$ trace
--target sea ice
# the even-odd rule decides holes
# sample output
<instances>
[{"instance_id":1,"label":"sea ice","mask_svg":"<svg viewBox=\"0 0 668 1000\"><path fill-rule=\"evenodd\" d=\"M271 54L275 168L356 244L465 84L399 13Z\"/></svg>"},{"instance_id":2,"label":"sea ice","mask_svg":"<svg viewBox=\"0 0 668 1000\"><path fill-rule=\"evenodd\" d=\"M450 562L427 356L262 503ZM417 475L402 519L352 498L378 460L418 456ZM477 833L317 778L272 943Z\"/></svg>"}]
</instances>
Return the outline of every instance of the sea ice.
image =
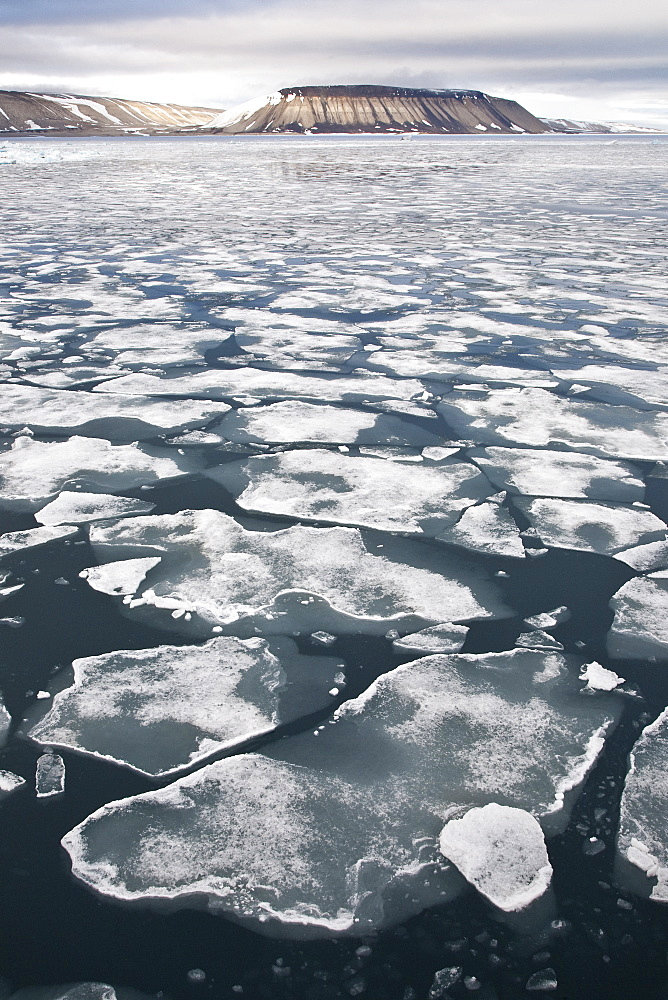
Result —
<instances>
[{"instance_id":1,"label":"sea ice","mask_svg":"<svg viewBox=\"0 0 668 1000\"><path fill-rule=\"evenodd\" d=\"M129 613L141 613L157 625L171 627L204 637L209 635L212 625L256 628L264 634L289 634L297 629L309 633L322 629L335 632L365 631L383 635L391 621L407 631L438 623L510 615L495 586L484 571L452 555L427 553L419 544L406 539L391 540L378 555L366 548L361 533L357 529L295 526L279 531L248 531L231 517L213 509L128 519L112 524L90 526L91 543L98 559L114 561L128 557L164 556L161 563L152 570L152 586L127 605ZM182 609L192 612L191 619L172 620L163 611Z\"/></svg>"},{"instance_id":2,"label":"sea ice","mask_svg":"<svg viewBox=\"0 0 668 1000\"><path fill-rule=\"evenodd\" d=\"M535 496L584 498L628 503L644 500L644 484L632 467L625 463L605 460L589 454L538 449L533 450L492 447L484 449L471 449L467 456L478 465L494 485L509 492Z\"/></svg>"},{"instance_id":3,"label":"sea ice","mask_svg":"<svg viewBox=\"0 0 668 1000\"><path fill-rule=\"evenodd\" d=\"M12 994L9 1000L149 1000L149 996L133 989L124 987L120 988L115 988L107 984L98 982L81 982L79 983L70 983L58 986L36 986L23 988Z\"/></svg>"},{"instance_id":4,"label":"sea ice","mask_svg":"<svg viewBox=\"0 0 668 1000\"><path fill-rule=\"evenodd\" d=\"M523 909L546 892L551 882L552 870L548 857L542 829L533 815L523 809L505 806L492 802L482 807L472 808L461 818L447 821L440 835L440 850L478 891L503 911L514 911Z\"/></svg>"},{"instance_id":5,"label":"sea ice","mask_svg":"<svg viewBox=\"0 0 668 1000\"><path fill-rule=\"evenodd\" d=\"M63 525L47 526L12 532L6 532L0 536L0 559L15 553L22 553L27 550L32 549L56 540L71 538L77 534L77 527Z\"/></svg>"},{"instance_id":6,"label":"sea ice","mask_svg":"<svg viewBox=\"0 0 668 1000\"><path fill-rule=\"evenodd\" d=\"M651 542L624 550L615 554L616 559L625 563L635 570L640 573L647 573L668 568L668 541L662 541Z\"/></svg>"},{"instance_id":7,"label":"sea ice","mask_svg":"<svg viewBox=\"0 0 668 1000\"><path fill-rule=\"evenodd\" d=\"M26 783L24 778L10 771L4 770L0 770L0 800L11 794Z\"/></svg>"},{"instance_id":8,"label":"sea ice","mask_svg":"<svg viewBox=\"0 0 668 1000\"><path fill-rule=\"evenodd\" d=\"M469 550L487 555L505 557L524 558L525 551L518 528L509 511L496 502L492 501L468 507L454 526L442 530L436 537L440 540Z\"/></svg>"},{"instance_id":9,"label":"sea ice","mask_svg":"<svg viewBox=\"0 0 668 1000\"><path fill-rule=\"evenodd\" d=\"M580 675L581 680L588 681L584 690L595 691L599 690L606 691L611 691L616 689L620 685L625 683L625 679L621 677L614 672L604 667L596 661L592 661L591 663L585 664Z\"/></svg>"},{"instance_id":10,"label":"sea ice","mask_svg":"<svg viewBox=\"0 0 668 1000\"><path fill-rule=\"evenodd\" d=\"M390 460L353 456L320 449L302 449L233 462L206 471L206 475L221 483L235 495L240 506L244 509L323 522L348 524L406 533L437 535L456 520L462 510L491 492L489 481L472 465L454 460L433 466L414 467Z\"/></svg>"},{"instance_id":11,"label":"sea ice","mask_svg":"<svg viewBox=\"0 0 668 1000\"><path fill-rule=\"evenodd\" d=\"M47 798L58 797L64 793L65 783L65 765L61 756L48 751L38 758L36 765L36 790L37 798Z\"/></svg>"},{"instance_id":12,"label":"sea ice","mask_svg":"<svg viewBox=\"0 0 668 1000\"><path fill-rule=\"evenodd\" d=\"M608 654L613 658L668 660L668 584L668 578L651 576L632 579L622 586L611 598L610 605L614 612L614 618L606 640Z\"/></svg>"},{"instance_id":13,"label":"sea ice","mask_svg":"<svg viewBox=\"0 0 668 1000\"><path fill-rule=\"evenodd\" d=\"M39 523L47 525L75 524L107 519L133 516L144 513L148 513L154 508L155 504L126 497L97 493L63 491L54 500L35 513L35 518Z\"/></svg>"},{"instance_id":14,"label":"sea ice","mask_svg":"<svg viewBox=\"0 0 668 1000\"><path fill-rule=\"evenodd\" d=\"M606 555L612 555L631 546L664 539L667 531L665 523L649 511L615 504L545 498L532 499L516 497L513 502L529 520L544 546L588 551Z\"/></svg>"},{"instance_id":15,"label":"sea ice","mask_svg":"<svg viewBox=\"0 0 668 1000\"><path fill-rule=\"evenodd\" d=\"M120 596L134 595L144 580L148 572L160 562L160 556L123 560L85 569L79 575L95 590L106 594Z\"/></svg>"},{"instance_id":16,"label":"sea ice","mask_svg":"<svg viewBox=\"0 0 668 1000\"><path fill-rule=\"evenodd\" d=\"M439 653L446 653L459 652L465 642L469 630L466 626L447 624L434 626L393 640L393 647L398 653L410 652L425 655Z\"/></svg>"},{"instance_id":17,"label":"sea ice","mask_svg":"<svg viewBox=\"0 0 668 1000\"><path fill-rule=\"evenodd\" d=\"M328 693L340 663L330 657L300 655L292 639L240 639L220 636L200 646L160 646L152 649L119 651L73 661L74 685L56 694L48 714L35 722L43 712L36 704L23 727L28 736L42 743L104 757L154 776L170 773L323 707L331 702Z\"/></svg>"},{"instance_id":18,"label":"sea ice","mask_svg":"<svg viewBox=\"0 0 668 1000\"><path fill-rule=\"evenodd\" d=\"M211 764L165 788L104 805L64 837L63 844L72 858L74 875L103 894L126 901L187 906L201 905L270 932L296 937L362 932L401 921L424 907L451 899L462 883L437 849L439 833L455 810L493 802L530 811L549 833L564 829L570 800L601 751L605 734L620 715L620 699L612 693L580 698L581 683L560 655L516 650L502 653L424 657L380 676L362 696L343 704L317 738L306 732L273 744L264 754L243 754Z\"/></svg>"},{"instance_id":19,"label":"sea ice","mask_svg":"<svg viewBox=\"0 0 668 1000\"><path fill-rule=\"evenodd\" d=\"M11 718L1 698L0 699L0 747L5 744L9 731L11 723Z\"/></svg>"}]
</instances>

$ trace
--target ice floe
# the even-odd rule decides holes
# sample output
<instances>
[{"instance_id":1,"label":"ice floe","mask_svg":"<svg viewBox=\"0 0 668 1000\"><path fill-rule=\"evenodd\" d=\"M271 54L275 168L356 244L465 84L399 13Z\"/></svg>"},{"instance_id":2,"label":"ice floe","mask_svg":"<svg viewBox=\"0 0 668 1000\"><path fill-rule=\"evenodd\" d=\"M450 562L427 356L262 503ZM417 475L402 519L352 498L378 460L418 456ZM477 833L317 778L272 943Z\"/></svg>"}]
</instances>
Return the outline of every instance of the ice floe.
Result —
<instances>
[{"instance_id":1,"label":"ice floe","mask_svg":"<svg viewBox=\"0 0 668 1000\"><path fill-rule=\"evenodd\" d=\"M532 499L516 497L513 501L530 522L544 546L588 551L611 556L630 547L664 539L667 531L665 523L649 511L630 506L572 500L545 498Z\"/></svg>"},{"instance_id":2,"label":"ice floe","mask_svg":"<svg viewBox=\"0 0 668 1000\"><path fill-rule=\"evenodd\" d=\"M155 504L135 499L101 493L75 492L65 490L35 514L35 520L45 525L76 524L105 519L134 516L154 510Z\"/></svg>"},{"instance_id":3,"label":"ice floe","mask_svg":"<svg viewBox=\"0 0 668 1000\"><path fill-rule=\"evenodd\" d=\"M36 760L36 792L37 798L53 798L61 796L65 789L65 763L60 755L47 751Z\"/></svg>"},{"instance_id":4,"label":"ice floe","mask_svg":"<svg viewBox=\"0 0 668 1000\"><path fill-rule=\"evenodd\" d=\"M625 679L621 677L614 672L604 667L596 661L592 661L591 663L585 664L580 675L581 679L587 682L585 690L594 691L612 691L625 682Z\"/></svg>"},{"instance_id":5,"label":"ice floe","mask_svg":"<svg viewBox=\"0 0 668 1000\"><path fill-rule=\"evenodd\" d=\"M3 746L7 737L11 723L11 717L0 697L0 746Z\"/></svg>"},{"instance_id":6,"label":"ice floe","mask_svg":"<svg viewBox=\"0 0 668 1000\"><path fill-rule=\"evenodd\" d=\"M570 800L603 748L604 737L619 715L619 698L613 693L580 698L582 684L559 655L516 650L497 654L431 656L408 663L378 678L362 696L343 704L316 739L310 732L292 736L267 749L266 755L246 754L215 762L167 787L104 805L63 838L76 877L101 893L124 901L206 907L272 933L298 937L320 934L357 933L398 922L425 907L453 898L462 883L437 849L443 825L464 807L495 803L529 811L548 833L565 828Z\"/></svg>"},{"instance_id":7,"label":"ice floe","mask_svg":"<svg viewBox=\"0 0 668 1000\"><path fill-rule=\"evenodd\" d=\"M0 800L6 797L26 784L25 779L18 775L10 771L4 770L0 770Z\"/></svg>"},{"instance_id":8,"label":"ice floe","mask_svg":"<svg viewBox=\"0 0 668 1000\"><path fill-rule=\"evenodd\" d=\"M127 596L135 594L149 571L160 562L160 556L123 560L85 569L79 574L93 589L106 594L119 596Z\"/></svg>"},{"instance_id":9,"label":"ice floe","mask_svg":"<svg viewBox=\"0 0 668 1000\"><path fill-rule=\"evenodd\" d=\"M464 645L469 630L466 626L448 624L434 626L393 640L393 648L398 652L429 654L458 652Z\"/></svg>"},{"instance_id":10,"label":"ice floe","mask_svg":"<svg viewBox=\"0 0 668 1000\"><path fill-rule=\"evenodd\" d=\"M469 550L487 555L516 558L524 558L525 550L518 527L508 510L496 502L492 501L468 507L456 524L441 531L436 537L440 540Z\"/></svg>"},{"instance_id":11,"label":"ice floe","mask_svg":"<svg viewBox=\"0 0 668 1000\"><path fill-rule=\"evenodd\" d=\"M77 528L66 525L59 525L53 526L49 525L20 531L6 532L0 536L0 559L15 553L22 553L27 550L36 548L53 541L71 538L77 534Z\"/></svg>"},{"instance_id":12,"label":"ice floe","mask_svg":"<svg viewBox=\"0 0 668 1000\"><path fill-rule=\"evenodd\" d=\"M105 757L155 776L173 772L330 704L329 690L340 663L329 657L300 655L292 639L284 638L267 641L256 638L245 640L220 636L200 646L162 646L141 650L124 650L73 661L74 685L56 694L48 714L32 724L41 711L37 704L23 728L37 742Z\"/></svg>"},{"instance_id":13,"label":"ice floe","mask_svg":"<svg viewBox=\"0 0 668 1000\"><path fill-rule=\"evenodd\" d=\"M624 658L658 660L668 660L668 578L659 575L632 579L622 586L611 598L610 605L614 612L614 618L606 639L608 654L614 658Z\"/></svg>"}]
</instances>

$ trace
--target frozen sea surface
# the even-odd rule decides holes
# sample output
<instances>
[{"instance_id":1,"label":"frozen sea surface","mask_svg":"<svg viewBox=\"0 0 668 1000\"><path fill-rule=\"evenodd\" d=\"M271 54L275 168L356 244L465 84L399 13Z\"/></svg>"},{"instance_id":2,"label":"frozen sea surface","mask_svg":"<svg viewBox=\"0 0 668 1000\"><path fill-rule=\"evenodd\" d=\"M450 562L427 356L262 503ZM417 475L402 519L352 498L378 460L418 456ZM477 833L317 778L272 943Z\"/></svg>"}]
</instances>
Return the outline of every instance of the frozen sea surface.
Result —
<instances>
[{"instance_id":1,"label":"frozen sea surface","mask_svg":"<svg viewBox=\"0 0 668 1000\"><path fill-rule=\"evenodd\" d=\"M303 1000L411 1000L440 995L506 1000L544 989L565 1000L660 1000L668 991L664 763L668 597L668 390L665 138L516 136L494 138L367 136L2 141L0 150L0 641L1 977L6 995L110 998L134 995Z\"/></svg>"}]
</instances>

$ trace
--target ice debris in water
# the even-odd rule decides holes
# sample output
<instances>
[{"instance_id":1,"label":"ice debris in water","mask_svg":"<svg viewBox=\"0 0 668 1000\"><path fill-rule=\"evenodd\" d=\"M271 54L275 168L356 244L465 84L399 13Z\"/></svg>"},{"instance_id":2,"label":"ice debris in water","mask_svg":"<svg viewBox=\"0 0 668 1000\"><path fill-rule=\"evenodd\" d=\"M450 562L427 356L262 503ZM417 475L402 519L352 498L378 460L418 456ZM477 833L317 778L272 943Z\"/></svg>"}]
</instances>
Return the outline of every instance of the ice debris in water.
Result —
<instances>
[{"instance_id":1,"label":"ice debris in water","mask_svg":"<svg viewBox=\"0 0 668 1000\"><path fill-rule=\"evenodd\" d=\"M80 391L52 390L12 384L3 386L0 396L0 425L12 428L22 428L27 426L37 433L77 434L119 441L130 441L150 439L161 433L175 433L204 426L231 409L227 404L184 399L173 401L129 396L122 394L96 394Z\"/></svg>"},{"instance_id":2,"label":"ice debris in water","mask_svg":"<svg viewBox=\"0 0 668 1000\"><path fill-rule=\"evenodd\" d=\"M436 972L428 993L428 1000L441 1000L449 995L447 991L450 987L455 985L461 978L464 971L462 967L446 967Z\"/></svg>"},{"instance_id":3,"label":"ice debris in water","mask_svg":"<svg viewBox=\"0 0 668 1000\"><path fill-rule=\"evenodd\" d=\"M587 682L585 690L594 691L612 691L625 682L625 679L616 674L615 672L605 668L595 660L590 663L585 664L580 675L581 679Z\"/></svg>"},{"instance_id":4,"label":"ice debris in water","mask_svg":"<svg viewBox=\"0 0 668 1000\"><path fill-rule=\"evenodd\" d=\"M564 648L562 644L555 640L551 635L541 629L536 629L525 633L521 633L516 640L515 645L519 647L530 648L560 650Z\"/></svg>"},{"instance_id":5,"label":"ice debris in water","mask_svg":"<svg viewBox=\"0 0 668 1000\"><path fill-rule=\"evenodd\" d=\"M0 558L38 547L53 541L71 538L77 534L77 528L67 525L47 526L13 532L7 532L0 536Z\"/></svg>"},{"instance_id":6,"label":"ice debris in water","mask_svg":"<svg viewBox=\"0 0 668 1000\"><path fill-rule=\"evenodd\" d=\"M557 625L567 621L571 618L571 611L565 606L559 606L548 612L543 612L536 615L525 618L523 624L528 628L532 630L548 630L553 628Z\"/></svg>"},{"instance_id":7,"label":"ice debris in water","mask_svg":"<svg viewBox=\"0 0 668 1000\"><path fill-rule=\"evenodd\" d=\"M16 791L21 787L26 784L25 779L10 771L4 770L0 770L0 800Z\"/></svg>"},{"instance_id":8,"label":"ice debris in water","mask_svg":"<svg viewBox=\"0 0 668 1000\"><path fill-rule=\"evenodd\" d=\"M84 569L79 574L94 590L110 595L125 596L134 595L150 570L160 563L160 556L123 560Z\"/></svg>"},{"instance_id":9,"label":"ice debris in water","mask_svg":"<svg viewBox=\"0 0 668 1000\"><path fill-rule=\"evenodd\" d=\"M511 493L540 496L604 500L627 503L643 499L645 487L636 471L629 464L607 460L588 454L551 450L491 447L484 449L470 449L467 457L479 465L494 485Z\"/></svg>"},{"instance_id":10,"label":"ice debris in water","mask_svg":"<svg viewBox=\"0 0 668 1000\"><path fill-rule=\"evenodd\" d=\"M552 991L558 989L558 983L555 972L552 968L548 967L532 974L527 981L526 986L526 991Z\"/></svg>"},{"instance_id":11,"label":"ice debris in water","mask_svg":"<svg viewBox=\"0 0 668 1000\"><path fill-rule=\"evenodd\" d=\"M524 810L492 802L483 807L471 808L463 817L447 822L440 835L440 850L475 888L501 910L514 911L523 909L546 892L551 882L552 870L548 857L542 830L534 816Z\"/></svg>"},{"instance_id":12,"label":"ice debris in water","mask_svg":"<svg viewBox=\"0 0 668 1000\"><path fill-rule=\"evenodd\" d=\"M459 652L465 641L469 630L466 626L447 624L434 626L393 640L393 648L398 652L406 652L426 654Z\"/></svg>"},{"instance_id":13,"label":"ice debris in water","mask_svg":"<svg viewBox=\"0 0 668 1000\"><path fill-rule=\"evenodd\" d=\"M668 576L658 575L635 578L623 585L611 598L610 605L614 612L614 618L606 639L608 654L614 658L624 658L658 660L668 660L668 616L665 611L668 606Z\"/></svg>"},{"instance_id":14,"label":"ice debris in water","mask_svg":"<svg viewBox=\"0 0 668 1000\"><path fill-rule=\"evenodd\" d=\"M329 657L300 655L293 641L287 638L270 640L217 637L201 646L161 646L150 649L119 651L73 661L74 685L56 694L50 711L42 719L39 705L29 712L23 731L42 744L63 747L114 760L151 775L170 773L329 704L328 692L340 662Z\"/></svg>"},{"instance_id":15,"label":"ice debris in water","mask_svg":"<svg viewBox=\"0 0 668 1000\"><path fill-rule=\"evenodd\" d=\"M630 754L630 764L621 801L619 828L616 845L616 878L618 883L631 891L663 903L668 903L668 835L666 825L666 809L668 805L668 708L660 714L656 720L645 728Z\"/></svg>"},{"instance_id":16,"label":"ice debris in water","mask_svg":"<svg viewBox=\"0 0 668 1000\"><path fill-rule=\"evenodd\" d=\"M0 747L5 744L11 724L11 717L0 697Z\"/></svg>"},{"instance_id":17,"label":"ice debris in water","mask_svg":"<svg viewBox=\"0 0 668 1000\"><path fill-rule=\"evenodd\" d=\"M8 1000L149 1000L149 996L131 988L115 988L107 984L98 982L81 982L79 983L70 983L59 986L45 986L29 987L21 989L12 995Z\"/></svg>"},{"instance_id":18,"label":"ice debris in water","mask_svg":"<svg viewBox=\"0 0 668 1000\"><path fill-rule=\"evenodd\" d=\"M501 557L524 558L525 549L517 526L509 511L496 502L485 502L467 508L454 526L442 530L437 536L439 540L482 554Z\"/></svg>"},{"instance_id":19,"label":"ice debris in water","mask_svg":"<svg viewBox=\"0 0 668 1000\"><path fill-rule=\"evenodd\" d=\"M40 523L49 525L74 524L132 516L149 512L154 509L155 504L130 498L99 493L93 493L64 491L35 514L35 519Z\"/></svg>"},{"instance_id":20,"label":"ice debris in water","mask_svg":"<svg viewBox=\"0 0 668 1000\"><path fill-rule=\"evenodd\" d=\"M325 450L303 450L254 457L206 470L206 474L221 483L235 495L240 506L244 509L323 522L348 524L407 533L435 535L455 522L464 509L491 492L488 480L473 465L455 460L438 465L418 468L389 460L352 456Z\"/></svg>"},{"instance_id":21,"label":"ice debris in water","mask_svg":"<svg viewBox=\"0 0 668 1000\"><path fill-rule=\"evenodd\" d=\"M430 555L412 540L395 539L377 555L367 550L359 530L347 528L313 528L300 525L277 531L248 531L231 517L218 511L203 510L129 519L110 524L91 526L91 544L99 561L129 556L163 555L162 563L152 570L152 585L127 605L127 612L147 617L157 626L168 625L161 609L186 609L194 613L189 621L182 618L168 626L200 636L209 635L212 625L260 630L264 634L325 631L336 633L361 630L384 635L390 622L399 622L407 631L436 623L511 615L485 572L454 556Z\"/></svg>"},{"instance_id":22,"label":"ice debris in water","mask_svg":"<svg viewBox=\"0 0 668 1000\"><path fill-rule=\"evenodd\" d=\"M62 757L54 753L48 752L38 758L36 765L36 790L37 798L47 798L58 797L64 793L65 783L65 765Z\"/></svg>"},{"instance_id":23,"label":"ice debris in water","mask_svg":"<svg viewBox=\"0 0 668 1000\"><path fill-rule=\"evenodd\" d=\"M515 498L514 502L534 527L543 546L588 551L610 556L631 546L665 538L666 524L649 511L615 504L544 498L533 499Z\"/></svg>"},{"instance_id":24,"label":"ice debris in water","mask_svg":"<svg viewBox=\"0 0 668 1000\"><path fill-rule=\"evenodd\" d=\"M438 436L394 415L308 403L296 400L277 403L248 410L238 409L227 414L215 429L230 440L239 442L284 443L380 444L421 446L438 444L440 440Z\"/></svg>"},{"instance_id":25,"label":"ice debris in water","mask_svg":"<svg viewBox=\"0 0 668 1000\"><path fill-rule=\"evenodd\" d=\"M103 894L123 900L191 906L194 900L261 930L297 937L319 934L356 933L401 921L422 908L449 900L461 889L460 877L438 852L438 837L452 809L496 802L532 812L547 832L564 830L571 798L602 750L605 735L620 714L620 700L613 693L580 698L581 684L561 655L516 650L503 653L429 656L398 667L377 679L363 695L342 705L316 740L310 732L291 736L266 748L264 755L245 754L212 763L164 788L102 806L62 840L72 859L74 875Z\"/></svg>"},{"instance_id":26,"label":"ice debris in water","mask_svg":"<svg viewBox=\"0 0 668 1000\"><path fill-rule=\"evenodd\" d=\"M10 450L0 454L0 485L2 489L0 507L13 510L36 510L66 486L71 489L83 487L94 492L121 491L154 481L174 478L196 470L195 463L173 452L158 448L141 448L136 445L112 445L106 440L75 436L64 442L39 442L26 435L16 437Z\"/></svg>"}]
</instances>

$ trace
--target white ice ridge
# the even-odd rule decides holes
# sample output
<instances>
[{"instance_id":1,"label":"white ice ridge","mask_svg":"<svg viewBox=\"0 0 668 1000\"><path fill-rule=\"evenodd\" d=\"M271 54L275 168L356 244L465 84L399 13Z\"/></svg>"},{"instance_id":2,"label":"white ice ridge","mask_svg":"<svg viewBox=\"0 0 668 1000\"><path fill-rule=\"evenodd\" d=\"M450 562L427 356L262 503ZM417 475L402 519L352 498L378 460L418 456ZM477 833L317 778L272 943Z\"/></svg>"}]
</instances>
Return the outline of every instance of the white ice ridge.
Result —
<instances>
[{"instance_id":1,"label":"white ice ridge","mask_svg":"<svg viewBox=\"0 0 668 1000\"><path fill-rule=\"evenodd\" d=\"M283 443L384 444L388 445L437 446L443 442L440 437L394 415L323 405L316 405L295 400L291 400L256 408L235 410L227 414L216 427L217 431L230 440L238 442Z\"/></svg>"},{"instance_id":2,"label":"white ice ridge","mask_svg":"<svg viewBox=\"0 0 668 1000\"><path fill-rule=\"evenodd\" d=\"M211 626L256 628L264 634L289 634L295 630L362 631L384 635L390 621L407 632L438 623L510 615L497 589L484 571L450 554L425 552L423 547L407 539L390 539L374 552L357 529L296 526L277 531L248 531L230 516L210 509L122 520L116 523L90 526L91 545L100 562L136 557L163 556L162 562L152 570L151 587L127 605L127 613L147 615L154 625L172 627L193 635L210 636ZM170 612L181 610L189 613L174 620Z\"/></svg>"},{"instance_id":3,"label":"white ice ridge","mask_svg":"<svg viewBox=\"0 0 668 1000\"><path fill-rule=\"evenodd\" d=\"M658 412L650 413L626 406L610 406L606 404L571 400L537 388L509 388L488 391L481 399L481 392L459 393L438 404L437 408L456 435L483 445L515 445L545 448L556 447L607 457L656 461L668 458L668 413Z\"/></svg>"},{"instance_id":4,"label":"white ice ridge","mask_svg":"<svg viewBox=\"0 0 668 1000\"><path fill-rule=\"evenodd\" d=\"M25 779L10 771L4 770L0 770L0 800L6 797L26 784Z\"/></svg>"},{"instance_id":5,"label":"white ice ridge","mask_svg":"<svg viewBox=\"0 0 668 1000\"><path fill-rule=\"evenodd\" d=\"M488 479L471 464L451 459L438 465L417 467L388 459L354 456L321 449L301 449L232 462L206 471L206 475L221 483L237 497L238 504L244 509L322 522L353 525L403 533L435 535L455 522L463 510L492 491Z\"/></svg>"},{"instance_id":6,"label":"white ice ridge","mask_svg":"<svg viewBox=\"0 0 668 1000\"><path fill-rule=\"evenodd\" d=\"M112 445L107 440L75 436L63 442L38 442L28 435L21 435L15 439L10 450L0 453L0 507L13 510L35 510L42 506L64 488L82 488L91 492L121 491L160 480L171 479L196 471L197 465L193 460L180 455L175 449L156 448L134 445Z\"/></svg>"},{"instance_id":7,"label":"white ice ridge","mask_svg":"<svg viewBox=\"0 0 668 1000\"><path fill-rule=\"evenodd\" d=\"M226 370L214 369L191 375L183 375L168 379L146 374L128 375L97 387L94 391L100 394L108 393L149 396L180 396L211 399L224 399L247 396L268 400L299 399L317 402L359 402L391 399L408 400L423 393L423 385L418 380L397 380L361 371L346 376L318 377L291 372L265 370L246 367Z\"/></svg>"},{"instance_id":8,"label":"white ice ridge","mask_svg":"<svg viewBox=\"0 0 668 1000\"><path fill-rule=\"evenodd\" d=\"M441 531L436 537L440 540L469 550L487 555L516 558L524 558L525 552L519 530L509 511L493 499L489 501L468 507L456 524Z\"/></svg>"},{"instance_id":9,"label":"white ice ridge","mask_svg":"<svg viewBox=\"0 0 668 1000\"><path fill-rule=\"evenodd\" d=\"M35 513L35 518L39 523L47 525L76 524L113 518L128 517L150 512L156 505L135 499L101 493L94 493L63 491L55 499Z\"/></svg>"},{"instance_id":10,"label":"white ice ridge","mask_svg":"<svg viewBox=\"0 0 668 1000\"><path fill-rule=\"evenodd\" d=\"M80 391L34 388L23 385L2 385L0 395L0 426L19 429L27 426L37 433L78 434L121 441L131 441L152 438L161 433L174 433L203 426L226 413L230 408L227 404L187 400L174 401L144 397L137 398L122 394L96 394Z\"/></svg>"},{"instance_id":11,"label":"white ice ridge","mask_svg":"<svg viewBox=\"0 0 668 1000\"><path fill-rule=\"evenodd\" d=\"M550 886L552 873L542 830L536 818L525 810L493 803L472 808L462 818L450 820L444 827L440 835L440 849L444 856L453 862L464 877L483 895L502 911L522 910L545 893Z\"/></svg>"},{"instance_id":12,"label":"white ice ridge","mask_svg":"<svg viewBox=\"0 0 668 1000\"><path fill-rule=\"evenodd\" d=\"M490 447L483 449L471 449L467 456L478 465L496 487L510 492L533 496L568 497L630 503L644 500L644 485L636 471L628 464L599 458L589 454L551 450Z\"/></svg>"},{"instance_id":13,"label":"white ice ridge","mask_svg":"<svg viewBox=\"0 0 668 1000\"><path fill-rule=\"evenodd\" d=\"M330 657L301 655L292 639L241 639L219 636L200 646L163 646L142 650L125 650L73 661L74 685L56 694L51 708L44 718L37 702L22 729L29 737L41 743L106 758L153 776L172 773L212 755L330 704L334 676L342 664Z\"/></svg>"},{"instance_id":14,"label":"white ice ridge","mask_svg":"<svg viewBox=\"0 0 668 1000\"><path fill-rule=\"evenodd\" d=\"M656 720L645 728L630 754L630 766L621 800L619 828L617 838L616 879L625 888L663 903L668 903L668 838L666 826L666 811L668 804L668 708Z\"/></svg>"},{"instance_id":15,"label":"white ice ridge","mask_svg":"<svg viewBox=\"0 0 668 1000\"><path fill-rule=\"evenodd\" d=\"M622 586L611 598L610 605L614 612L614 618L606 639L608 654L612 657L668 661L668 578L664 573L632 579Z\"/></svg>"},{"instance_id":16,"label":"white ice ridge","mask_svg":"<svg viewBox=\"0 0 668 1000\"><path fill-rule=\"evenodd\" d=\"M21 553L27 550L36 548L52 541L70 538L77 534L77 529L71 526L63 525L47 526L0 534L0 559L15 553Z\"/></svg>"},{"instance_id":17,"label":"white ice ridge","mask_svg":"<svg viewBox=\"0 0 668 1000\"><path fill-rule=\"evenodd\" d=\"M465 626L449 624L443 624L425 629L394 640L393 647L396 651L402 653L409 652L424 655L439 653L446 653L459 652L465 642L469 629Z\"/></svg>"},{"instance_id":18,"label":"white ice ridge","mask_svg":"<svg viewBox=\"0 0 668 1000\"><path fill-rule=\"evenodd\" d=\"M666 535L666 524L648 510L616 504L546 498L533 499L516 497L513 502L527 518L544 546L588 551L606 555L613 555L630 547L664 539Z\"/></svg>"},{"instance_id":19,"label":"white ice ridge","mask_svg":"<svg viewBox=\"0 0 668 1000\"><path fill-rule=\"evenodd\" d=\"M47 751L36 760L36 792L37 798L52 798L61 796L65 789L65 763L60 755Z\"/></svg>"},{"instance_id":20,"label":"white ice ridge","mask_svg":"<svg viewBox=\"0 0 668 1000\"><path fill-rule=\"evenodd\" d=\"M148 572L160 562L160 556L124 560L82 570L79 575L96 591L110 595L123 596L135 595Z\"/></svg>"},{"instance_id":21,"label":"white ice ridge","mask_svg":"<svg viewBox=\"0 0 668 1000\"><path fill-rule=\"evenodd\" d=\"M63 838L63 845L72 857L74 875L101 893L125 901L202 907L231 916L261 930L295 937L363 932L402 921L425 907L450 900L463 883L438 850L439 833L454 810L493 802L530 811L548 833L565 828L571 795L581 784L603 746L605 734L619 717L621 700L614 693L580 697L581 682L560 655L517 650L494 654L429 656L399 667L377 679L363 695L342 705L330 727L285 738L262 754L243 754L210 764L162 789L104 805Z\"/></svg>"}]
</instances>

